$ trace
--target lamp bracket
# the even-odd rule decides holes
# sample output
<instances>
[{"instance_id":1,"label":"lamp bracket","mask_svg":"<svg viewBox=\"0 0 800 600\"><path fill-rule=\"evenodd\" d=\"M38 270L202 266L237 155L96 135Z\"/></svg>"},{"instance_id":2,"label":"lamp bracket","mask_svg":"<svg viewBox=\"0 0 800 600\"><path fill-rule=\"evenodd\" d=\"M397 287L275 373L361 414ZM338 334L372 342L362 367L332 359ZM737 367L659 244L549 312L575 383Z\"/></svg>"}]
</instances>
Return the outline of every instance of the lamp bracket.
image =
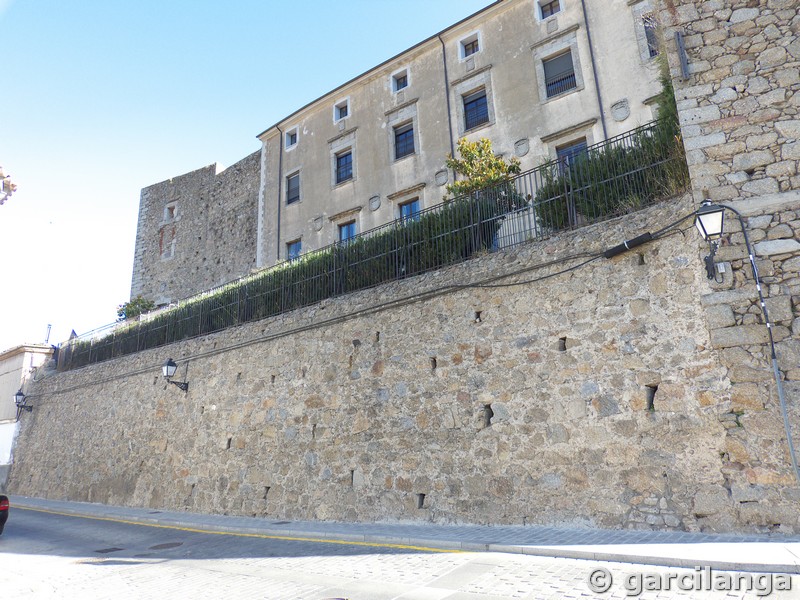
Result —
<instances>
[{"instance_id":1,"label":"lamp bracket","mask_svg":"<svg viewBox=\"0 0 800 600\"><path fill-rule=\"evenodd\" d=\"M188 391L189 383L187 382L179 382L168 379L169 383L175 385L180 389L185 392Z\"/></svg>"}]
</instances>

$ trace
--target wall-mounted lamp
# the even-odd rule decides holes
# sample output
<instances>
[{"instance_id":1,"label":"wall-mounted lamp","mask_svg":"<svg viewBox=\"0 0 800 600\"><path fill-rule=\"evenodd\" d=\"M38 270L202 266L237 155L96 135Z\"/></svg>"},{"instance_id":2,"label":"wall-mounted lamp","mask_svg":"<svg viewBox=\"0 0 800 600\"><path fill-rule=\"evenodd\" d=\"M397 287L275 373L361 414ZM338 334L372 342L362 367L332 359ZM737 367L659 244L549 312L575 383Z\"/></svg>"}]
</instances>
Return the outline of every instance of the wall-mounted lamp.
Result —
<instances>
[{"instance_id":1,"label":"wall-mounted lamp","mask_svg":"<svg viewBox=\"0 0 800 600\"><path fill-rule=\"evenodd\" d=\"M174 376L177 369L177 364L170 358L162 365L162 371L164 376L168 382L175 385L185 392L188 390L189 382L178 382L171 379Z\"/></svg>"},{"instance_id":2,"label":"wall-mounted lamp","mask_svg":"<svg viewBox=\"0 0 800 600\"><path fill-rule=\"evenodd\" d=\"M723 233L724 211L724 207L714 204L710 201L704 201L695 214L695 224L703 239L709 242L710 246L710 253L704 260L708 279L715 279L715 268L714 257L717 250Z\"/></svg>"},{"instance_id":3,"label":"wall-mounted lamp","mask_svg":"<svg viewBox=\"0 0 800 600\"><path fill-rule=\"evenodd\" d=\"M723 232L723 215L725 210L731 211L738 219L743 236L759 299L760 306L769 338L771 361L787 439L787 443L794 474L800 486L800 468L797 461L781 375L777 360L777 355L773 333L763 292L754 253L749 238L742 214L733 207L725 205L715 205L709 200L705 200L695 214L695 223L703 238L711 244L711 254L705 258L707 274L709 279L714 279L714 266L713 257Z\"/></svg>"},{"instance_id":4,"label":"wall-mounted lamp","mask_svg":"<svg viewBox=\"0 0 800 600\"><path fill-rule=\"evenodd\" d=\"M13 396L17 411L16 412L16 421L19 421L20 416L23 411L31 412L33 407L27 404L27 398L24 394L21 389Z\"/></svg>"}]
</instances>

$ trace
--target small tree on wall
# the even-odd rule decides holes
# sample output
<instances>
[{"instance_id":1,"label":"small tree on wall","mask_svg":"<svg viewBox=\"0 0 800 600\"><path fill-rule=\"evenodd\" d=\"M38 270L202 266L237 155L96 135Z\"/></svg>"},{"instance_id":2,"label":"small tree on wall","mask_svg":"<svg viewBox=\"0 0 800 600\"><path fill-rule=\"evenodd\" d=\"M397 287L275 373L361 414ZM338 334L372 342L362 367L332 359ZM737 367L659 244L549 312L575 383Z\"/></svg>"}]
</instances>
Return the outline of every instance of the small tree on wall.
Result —
<instances>
[{"instance_id":1,"label":"small tree on wall","mask_svg":"<svg viewBox=\"0 0 800 600\"><path fill-rule=\"evenodd\" d=\"M490 140L483 138L472 143L462 137L457 144L457 149L461 159L456 159L452 155L448 155L445 165L466 178L446 186L447 193L455 197L469 195L479 190L510 182L513 176L521 172L519 159L513 158L508 161L494 154Z\"/></svg>"},{"instance_id":2,"label":"small tree on wall","mask_svg":"<svg viewBox=\"0 0 800 600\"><path fill-rule=\"evenodd\" d=\"M155 310L156 306L152 300L146 299L140 295L139 295L129 301L117 306L117 321L123 321L137 317L142 314Z\"/></svg>"}]
</instances>

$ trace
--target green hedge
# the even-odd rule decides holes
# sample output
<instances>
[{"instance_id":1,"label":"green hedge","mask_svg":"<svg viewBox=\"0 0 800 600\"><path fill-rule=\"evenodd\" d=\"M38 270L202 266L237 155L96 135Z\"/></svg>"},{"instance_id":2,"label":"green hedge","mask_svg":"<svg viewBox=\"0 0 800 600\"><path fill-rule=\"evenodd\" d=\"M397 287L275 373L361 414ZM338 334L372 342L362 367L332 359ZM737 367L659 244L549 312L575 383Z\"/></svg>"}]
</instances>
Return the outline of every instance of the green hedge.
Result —
<instances>
[{"instance_id":1,"label":"green hedge","mask_svg":"<svg viewBox=\"0 0 800 600\"><path fill-rule=\"evenodd\" d=\"M315 303L328 298L457 263L492 248L504 214L514 202L519 202L511 184L473 194L472 198L456 200L403 221L398 221L343 243L309 253L294 261L282 263L255 275L189 299L174 308L160 312L145 320L117 327L114 332L100 339L75 341L61 349L59 369L67 370L210 333L243 323L261 319Z\"/></svg>"},{"instance_id":2,"label":"green hedge","mask_svg":"<svg viewBox=\"0 0 800 600\"><path fill-rule=\"evenodd\" d=\"M679 137L680 130L674 121L664 120L611 141L591 147L584 153L573 158L568 167L555 161L542 168L542 183L535 194L535 209L541 225L554 231L627 213L686 188L688 178L682 143Z\"/></svg>"}]
</instances>

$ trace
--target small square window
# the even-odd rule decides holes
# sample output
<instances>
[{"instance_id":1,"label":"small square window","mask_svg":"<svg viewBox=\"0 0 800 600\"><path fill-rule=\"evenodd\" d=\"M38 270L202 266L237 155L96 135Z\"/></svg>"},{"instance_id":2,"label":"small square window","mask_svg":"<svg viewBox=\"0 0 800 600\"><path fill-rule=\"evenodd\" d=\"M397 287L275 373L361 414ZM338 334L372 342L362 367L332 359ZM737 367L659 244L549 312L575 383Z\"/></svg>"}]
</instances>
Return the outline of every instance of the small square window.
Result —
<instances>
[{"instance_id":1,"label":"small square window","mask_svg":"<svg viewBox=\"0 0 800 600\"><path fill-rule=\"evenodd\" d=\"M659 54L659 44L657 32L657 23L655 17L651 12L642 16L642 20L646 39L649 57L652 58Z\"/></svg>"},{"instance_id":2,"label":"small square window","mask_svg":"<svg viewBox=\"0 0 800 600\"><path fill-rule=\"evenodd\" d=\"M545 0L540 3L541 18L544 19L553 15L561 11L560 0L555 0L549 1Z\"/></svg>"},{"instance_id":3,"label":"small square window","mask_svg":"<svg viewBox=\"0 0 800 600\"><path fill-rule=\"evenodd\" d=\"M336 184L341 183L352 179L353 175L352 152L351 150L347 150L336 155Z\"/></svg>"},{"instance_id":4,"label":"small square window","mask_svg":"<svg viewBox=\"0 0 800 600\"><path fill-rule=\"evenodd\" d=\"M392 75L392 91L397 92L409 86L408 70L402 70L404 71Z\"/></svg>"},{"instance_id":5,"label":"small square window","mask_svg":"<svg viewBox=\"0 0 800 600\"><path fill-rule=\"evenodd\" d=\"M463 101L465 125L465 130L469 130L489 122L488 106L485 88L472 93L463 97Z\"/></svg>"},{"instance_id":6,"label":"small square window","mask_svg":"<svg viewBox=\"0 0 800 600\"><path fill-rule=\"evenodd\" d=\"M479 32L475 32L469 36L459 41L460 53L460 58L464 59L479 52L481 48Z\"/></svg>"},{"instance_id":7,"label":"small square window","mask_svg":"<svg viewBox=\"0 0 800 600\"><path fill-rule=\"evenodd\" d=\"M419 203L419 199L414 199L399 205L400 219L405 220L418 220L420 210Z\"/></svg>"},{"instance_id":8,"label":"small square window","mask_svg":"<svg viewBox=\"0 0 800 600\"><path fill-rule=\"evenodd\" d=\"M298 132L296 128L285 133L285 146L287 149L292 147L297 144L298 138Z\"/></svg>"},{"instance_id":9,"label":"small square window","mask_svg":"<svg viewBox=\"0 0 800 600\"><path fill-rule=\"evenodd\" d=\"M300 173L298 172L287 176L286 181L286 192L287 204L291 204L300 200Z\"/></svg>"},{"instance_id":10,"label":"small square window","mask_svg":"<svg viewBox=\"0 0 800 600\"><path fill-rule=\"evenodd\" d=\"M394 128L395 150L395 159L399 159L415 153L414 134L413 124L411 123Z\"/></svg>"},{"instance_id":11,"label":"small square window","mask_svg":"<svg viewBox=\"0 0 800 600\"><path fill-rule=\"evenodd\" d=\"M562 94L577 87L576 78L574 70L571 51L567 52L543 61L545 80L546 93L549 98Z\"/></svg>"},{"instance_id":12,"label":"small square window","mask_svg":"<svg viewBox=\"0 0 800 600\"><path fill-rule=\"evenodd\" d=\"M349 99L347 99L337 103L334 107L334 121L337 122L342 120L349 116L350 112L349 107Z\"/></svg>"},{"instance_id":13,"label":"small square window","mask_svg":"<svg viewBox=\"0 0 800 600\"><path fill-rule=\"evenodd\" d=\"M165 206L164 213L164 222L170 222L176 220L177 216L177 203L173 202Z\"/></svg>"},{"instance_id":14,"label":"small square window","mask_svg":"<svg viewBox=\"0 0 800 600\"><path fill-rule=\"evenodd\" d=\"M345 243L354 238L356 234L356 225L355 221L351 221L351 222L340 224L338 228L339 232L339 241Z\"/></svg>"},{"instance_id":15,"label":"small square window","mask_svg":"<svg viewBox=\"0 0 800 600\"><path fill-rule=\"evenodd\" d=\"M286 244L287 252L287 260L291 261L299 258L302 250L301 240L297 239Z\"/></svg>"}]
</instances>

